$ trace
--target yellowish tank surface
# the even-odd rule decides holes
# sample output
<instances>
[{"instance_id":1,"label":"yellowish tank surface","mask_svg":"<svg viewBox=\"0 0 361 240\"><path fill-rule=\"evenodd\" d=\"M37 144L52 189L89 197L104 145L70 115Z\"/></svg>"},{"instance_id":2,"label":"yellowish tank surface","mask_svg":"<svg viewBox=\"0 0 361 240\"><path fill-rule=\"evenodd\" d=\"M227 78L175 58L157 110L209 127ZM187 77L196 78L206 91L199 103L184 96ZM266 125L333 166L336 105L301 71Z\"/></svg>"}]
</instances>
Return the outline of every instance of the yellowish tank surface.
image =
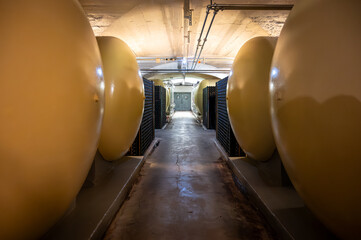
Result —
<instances>
[{"instance_id":1,"label":"yellowish tank surface","mask_svg":"<svg viewBox=\"0 0 361 240\"><path fill-rule=\"evenodd\" d=\"M119 159L126 154L134 140L139 129L142 118L144 103L144 90L143 81L139 73L139 69L135 55L125 42L115 37L97 37L97 39L103 63L104 70L105 90L105 109L100 141L99 146L99 150L102 156L107 160L111 161Z\"/></svg>"},{"instance_id":2,"label":"yellowish tank surface","mask_svg":"<svg viewBox=\"0 0 361 240\"><path fill-rule=\"evenodd\" d=\"M41 0L35 1L20 0L16 1L0 1L0 26L1 30L0 47L0 88L2 92L0 98L0 239L36 239L42 236L66 211L80 189L90 168L97 148L101 126L103 103L103 92L100 87L103 82L102 75L101 60L95 37L87 19L77 1L69 0L55 1Z\"/></svg>"},{"instance_id":3,"label":"yellowish tank surface","mask_svg":"<svg viewBox=\"0 0 361 240\"><path fill-rule=\"evenodd\" d=\"M197 87L197 88L195 91L194 99L196 107L197 107L200 114L203 114L203 89L209 86L216 86L216 82L220 80L217 79L204 79L206 80L202 80Z\"/></svg>"},{"instance_id":4,"label":"yellowish tank surface","mask_svg":"<svg viewBox=\"0 0 361 240\"><path fill-rule=\"evenodd\" d=\"M198 105L198 101L197 103L198 99L198 95L197 97L199 85L197 85L192 91L192 99L196 108L196 109L199 113Z\"/></svg>"},{"instance_id":5,"label":"yellowish tank surface","mask_svg":"<svg viewBox=\"0 0 361 240\"><path fill-rule=\"evenodd\" d=\"M153 79L155 80L152 80L154 84L154 86L160 86L165 87L164 82L163 84L163 80L157 79Z\"/></svg>"},{"instance_id":6,"label":"yellowish tank surface","mask_svg":"<svg viewBox=\"0 0 361 240\"><path fill-rule=\"evenodd\" d=\"M234 61L232 68L232 73L229 78L227 89L227 103L230 122L236 138L242 148L250 158L261 161L268 160L275 150L275 144L271 124L269 102L269 75L274 49L278 38L266 37L256 37L246 42L239 51Z\"/></svg>"},{"instance_id":7,"label":"yellowish tank surface","mask_svg":"<svg viewBox=\"0 0 361 240\"><path fill-rule=\"evenodd\" d=\"M343 239L355 239L361 237L361 114L361 26L361 1L315 0L304 0L297 2L285 24L277 44L272 65L270 86L272 122L277 146L286 169L295 187L308 206L323 222L328 227Z\"/></svg>"},{"instance_id":8,"label":"yellowish tank surface","mask_svg":"<svg viewBox=\"0 0 361 240\"><path fill-rule=\"evenodd\" d=\"M166 111L168 115L170 110L170 108L169 110L170 104L170 89L168 88L166 88Z\"/></svg>"}]
</instances>

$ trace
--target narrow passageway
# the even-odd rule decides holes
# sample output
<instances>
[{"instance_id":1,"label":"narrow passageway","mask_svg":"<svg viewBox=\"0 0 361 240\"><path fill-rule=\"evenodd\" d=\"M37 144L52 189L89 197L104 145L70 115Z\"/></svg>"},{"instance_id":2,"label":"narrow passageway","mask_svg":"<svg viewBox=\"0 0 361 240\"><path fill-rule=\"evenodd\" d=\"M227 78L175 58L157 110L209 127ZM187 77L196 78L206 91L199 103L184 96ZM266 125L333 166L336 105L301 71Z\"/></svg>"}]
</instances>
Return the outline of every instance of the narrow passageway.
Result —
<instances>
[{"instance_id":1,"label":"narrow passageway","mask_svg":"<svg viewBox=\"0 0 361 240\"><path fill-rule=\"evenodd\" d=\"M234 185L230 171L220 159L220 155L214 145L215 131L205 131L195 120L191 112L176 112L172 121L165 130L158 130L155 136L161 139L159 145L147 159L138 182L116 216L106 234L104 240L117 239L236 239L273 239L274 237L265 223L243 195L238 190Z\"/></svg>"}]
</instances>

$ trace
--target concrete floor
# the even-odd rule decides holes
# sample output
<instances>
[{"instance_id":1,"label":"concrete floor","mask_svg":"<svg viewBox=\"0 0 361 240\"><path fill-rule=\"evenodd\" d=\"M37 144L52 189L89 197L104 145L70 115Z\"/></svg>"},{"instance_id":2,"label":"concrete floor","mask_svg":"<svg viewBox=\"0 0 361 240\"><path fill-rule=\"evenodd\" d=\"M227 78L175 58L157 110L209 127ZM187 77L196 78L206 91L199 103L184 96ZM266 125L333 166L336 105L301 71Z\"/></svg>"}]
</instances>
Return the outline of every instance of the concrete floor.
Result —
<instances>
[{"instance_id":1,"label":"concrete floor","mask_svg":"<svg viewBox=\"0 0 361 240\"><path fill-rule=\"evenodd\" d=\"M104 239L218 239L275 239L274 233L267 225L263 217L254 209L250 203L239 191L234 184L231 173L226 164L221 160L220 155L214 145L213 140L215 136L215 130L205 131L195 120L190 112L176 112L172 121L165 130L156 131L156 137L160 138L160 144L148 158L141 172L141 176L131 192L129 198L125 201L105 235Z\"/></svg>"},{"instance_id":2,"label":"concrete floor","mask_svg":"<svg viewBox=\"0 0 361 240\"><path fill-rule=\"evenodd\" d=\"M301 198L291 184L282 173L281 166L281 160L279 155L276 151L268 161L264 162L255 161L246 157L229 157L216 139L214 139L217 148L221 154L223 159L226 160L241 186L243 191L247 196L262 212L268 221L277 232L279 237L286 240L290 239L325 240L336 240L339 239L327 229L306 206Z\"/></svg>"}]
</instances>

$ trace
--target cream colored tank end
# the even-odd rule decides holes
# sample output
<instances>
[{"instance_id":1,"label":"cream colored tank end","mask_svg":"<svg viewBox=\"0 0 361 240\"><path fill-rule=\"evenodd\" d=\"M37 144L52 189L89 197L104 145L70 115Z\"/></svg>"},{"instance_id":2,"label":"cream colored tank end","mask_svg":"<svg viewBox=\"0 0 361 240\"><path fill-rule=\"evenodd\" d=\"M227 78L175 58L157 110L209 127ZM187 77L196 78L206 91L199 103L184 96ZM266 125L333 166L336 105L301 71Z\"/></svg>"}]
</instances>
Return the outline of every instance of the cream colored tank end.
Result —
<instances>
[{"instance_id":1,"label":"cream colored tank end","mask_svg":"<svg viewBox=\"0 0 361 240\"><path fill-rule=\"evenodd\" d=\"M220 81L218 80L220 79L205 79L201 81L197 87L194 94L194 102L196 107L200 114L203 114L203 89L209 86L216 86L216 82Z\"/></svg>"},{"instance_id":2,"label":"cream colored tank end","mask_svg":"<svg viewBox=\"0 0 361 240\"><path fill-rule=\"evenodd\" d=\"M323 223L342 239L355 239L361 236L361 118L361 43L361 1L315 0L297 1L285 24L278 41L272 65L270 86L272 123L277 147L287 171L296 189L307 205Z\"/></svg>"},{"instance_id":3,"label":"cream colored tank end","mask_svg":"<svg viewBox=\"0 0 361 240\"><path fill-rule=\"evenodd\" d=\"M0 47L0 88L2 92L0 98L0 239L38 239L54 224L61 218L75 198L85 179L92 163L97 148L100 132L104 99L101 87L103 81L101 60L97 43L87 19L77 1L69 0L54 1L42 0L33 1L19 0L15 1L0 1L0 26L1 30Z\"/></svg>"},{"instance_id":4,"label":"cream colored tank end","mask_svg":"<svg viewBox=\"0 0 361 240\"><path fill-rule=\"evenodd\" d=\"M257 160L264 161L270 159L275 150L275 144L271 126L269 99L269 81L270 69L274 50L277 40L275 37L256 37L246 42L239 51L234 61L228 82L227 89L227 103L229 118L233 131L238 142L248 157Z\"/></svg>"},{"instance_id":5,"label":"cream colored tank end","mask_svg":"<svg viewBox=\"0 0 361 240\"><path fill-rule=\"evenodd\" d=\"M105 159L111 161L119 159L126 154L134 140L139 129L142 118L145 98L144 91L143 81L139 74L139 68L135 56L133 52L126 43L119 39L114 37L97 37L97 39L103 63L104 70L105 90L105 107L104 116L99 147L99 151Z\"/></svg>"}]
</instances>

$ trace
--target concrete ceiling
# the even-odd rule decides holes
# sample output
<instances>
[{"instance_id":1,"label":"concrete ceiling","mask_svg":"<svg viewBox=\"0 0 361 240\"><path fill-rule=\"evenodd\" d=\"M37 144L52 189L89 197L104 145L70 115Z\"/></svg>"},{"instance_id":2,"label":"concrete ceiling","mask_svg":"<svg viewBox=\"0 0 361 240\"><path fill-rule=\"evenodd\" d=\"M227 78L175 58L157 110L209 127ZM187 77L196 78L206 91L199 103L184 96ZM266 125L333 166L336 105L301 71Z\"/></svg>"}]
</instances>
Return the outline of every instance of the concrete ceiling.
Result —
<instances>
[{"instance_id":1,"label":"concrete ceiling","mask_svg":"<svg viewBox=\"0 0 361 240\"><path fill-rule=\"evenodd\" d=\"M192 11L192 26L184 16L185 0L134 0L130 1L122 0L79 0L86 13L96 36L114 36L123 40L132 48L136 55L141 69L158 68L163 68L162 66L172 66L176 69L190 68L179 63L183 58L192 59L196 50L198 40L206 14L206 7L210 4L210 0L189 0ZM213 69L229 69L235 56L243 43L253 37L260 36L278 36L290 11L273 11L268 10L254 11L229 10L219 12L216 16L200 59L202 64L199 68L205 69L207 65ZM293 4L295 0L216 0L215 3L220 4ZM205 30L206 31L213 15L211 11ZM155 77L159 74L147 74L148 77ZM184 73L179 75L185 77ZM179 62L171 65L172 62Z\"/></svg>"}]
</instances>

